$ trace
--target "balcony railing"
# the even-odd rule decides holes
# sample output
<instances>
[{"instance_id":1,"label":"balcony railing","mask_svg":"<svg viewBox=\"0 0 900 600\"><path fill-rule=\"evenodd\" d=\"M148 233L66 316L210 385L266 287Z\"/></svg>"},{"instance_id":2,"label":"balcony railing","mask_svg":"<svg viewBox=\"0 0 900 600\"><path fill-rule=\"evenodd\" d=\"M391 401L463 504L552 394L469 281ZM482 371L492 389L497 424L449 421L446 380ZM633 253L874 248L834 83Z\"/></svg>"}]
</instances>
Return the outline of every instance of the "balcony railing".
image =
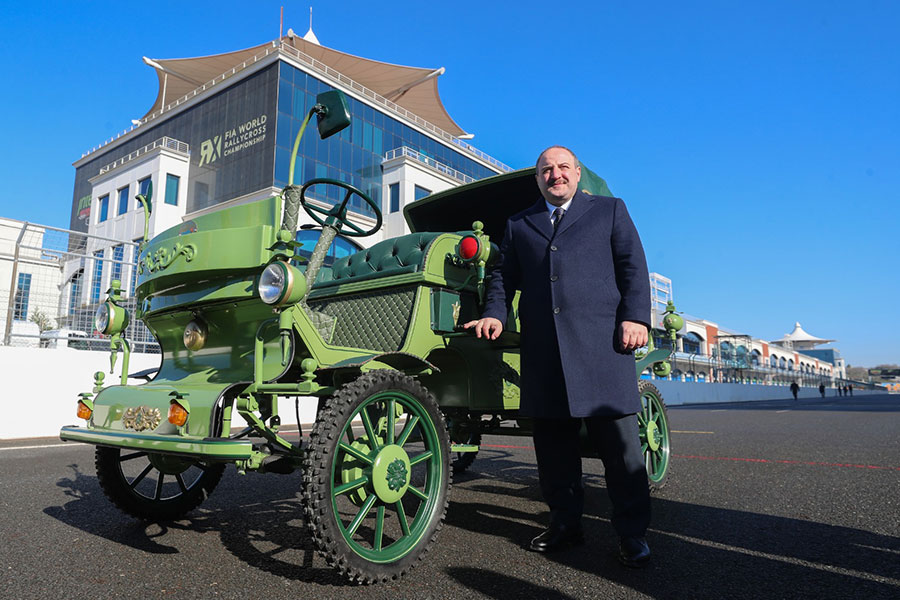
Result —
<instances>
[{"instance_id":1,"label":"balcony railing","mask_svg":"<svg viewBox=\"0 0 900 600\"><path fill-rule=\"evenodd\" d=\"M438 161L431 157L406 146L403 146L389 151L385 155L384 160L389 160L403 156L408 157L430 167L436 171L455 179L464 184L474 182L474 178Z\"/></svg>"},{"instance_id":2,"label":"balcony railing","mask_svg":"<svg viewBox=\"0 0 900 600\"><path fill-rule=\"evenodd\" d=\"M169 137L163 137L147 145L124 156L100 169L99 174L103 174L127 163L157 148L165 148L186 156L190 155L189 144Z\"/></svg>"}]
</instances>

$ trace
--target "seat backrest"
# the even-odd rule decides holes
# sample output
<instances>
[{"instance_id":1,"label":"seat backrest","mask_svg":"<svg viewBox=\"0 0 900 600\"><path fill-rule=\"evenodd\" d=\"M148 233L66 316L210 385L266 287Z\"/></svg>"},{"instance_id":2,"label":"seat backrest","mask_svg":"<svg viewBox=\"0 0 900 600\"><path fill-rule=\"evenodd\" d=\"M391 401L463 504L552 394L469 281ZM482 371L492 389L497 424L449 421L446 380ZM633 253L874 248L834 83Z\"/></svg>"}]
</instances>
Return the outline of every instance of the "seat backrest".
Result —
<instances>
[{"instance_id":1,"label":"seat backrest","mask_svg":"<svg viewBox=\"0 0 900 600\"><path fill-rule=\"evenodd\" d=\"M425 258L430 245L440 233L425 232L410 234L382 241L370 247L335 261L331 269L320 271L313 289L321 289L346 283L390 276L398 274L418 272L424 269Z\"/></svg>"}]
</instances>

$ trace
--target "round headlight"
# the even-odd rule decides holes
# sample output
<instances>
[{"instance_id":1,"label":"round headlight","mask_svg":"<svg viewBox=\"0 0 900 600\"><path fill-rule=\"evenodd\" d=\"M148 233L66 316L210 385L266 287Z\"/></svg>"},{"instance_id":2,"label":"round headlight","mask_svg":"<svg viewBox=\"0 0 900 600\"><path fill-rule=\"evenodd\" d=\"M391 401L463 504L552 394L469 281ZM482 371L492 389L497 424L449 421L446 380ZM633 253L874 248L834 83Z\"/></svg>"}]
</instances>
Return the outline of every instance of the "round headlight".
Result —
<instances>
[{"instance_id":1,"label":"round headlight","mask_svg":"<svg viewBox=\"0 0 900 600\"><path fill-rule=\"evenodd\" d=\"M106 334L109 327L110 319L110 309L108 303L105 302L99 306L95 314L94 323L95 329L101 333Z\"/></svg>"},{"instance_id":2,"label":"round headlight","mask_svg":"<svg viewBox=\"0 0 900 600\"><path fill-rule=\"evenodd\" d=\"M280 262L276 262L267 266L261 274L258 284L258 292L262 301L268 304L276 304L284 297L288 282L288 271L285 264Z\"/></svg>"},{"instance_id":3,"label":"round headlight","mask_svg":"<svg viewBox=\"0 0 900 600\"><path fill-rule=\"evenodd\" d=\"M183 333L183 341L186 348L195 351L203 348L207 338L207 327L202 321L196 320L192 320L186 327Z\"/></svg>"}]
</instances>

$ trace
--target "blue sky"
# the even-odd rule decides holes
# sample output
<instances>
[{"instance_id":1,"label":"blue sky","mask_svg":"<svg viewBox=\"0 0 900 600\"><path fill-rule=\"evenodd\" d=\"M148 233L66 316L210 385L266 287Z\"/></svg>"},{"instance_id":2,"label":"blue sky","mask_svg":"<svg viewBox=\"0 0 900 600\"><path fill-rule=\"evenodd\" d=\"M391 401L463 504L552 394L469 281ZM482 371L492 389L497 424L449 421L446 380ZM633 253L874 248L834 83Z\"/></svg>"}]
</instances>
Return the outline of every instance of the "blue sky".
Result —
<instances>
[{"instance_id":1,"label":"blue sky","mask_svg":"<svg viewBox=\"0 0 900 600\"><path fill-rule=\"evenodd\" d=\"M836 345L850 364L900 363L900 337L874 317L891 319L900 293L900 52L900 2L724 1L702 2L389 2L314 2L314 30L324 46L386 62L448 69L440 81L442 100L455 121L475 135L473 144L515 168L531 165L540 149L556 142L569 146L626 201L643 239L651 269L672 278L678 308L736 331L771 340L789 332L797 320L813 335L840 340ZM0 216L65 227L68 223L74 178L72 163L87 150L130 126L130 120L144 115L157 93L156 76L140 57L173 58L221 53L255 45L277 38L280 6L285 7L285 26L306 33L309 2L213 2L81 2L17 3L6 7L0 30L4 91L0 98L5 142L0 147Z\"/></svg>"}]
</instances>

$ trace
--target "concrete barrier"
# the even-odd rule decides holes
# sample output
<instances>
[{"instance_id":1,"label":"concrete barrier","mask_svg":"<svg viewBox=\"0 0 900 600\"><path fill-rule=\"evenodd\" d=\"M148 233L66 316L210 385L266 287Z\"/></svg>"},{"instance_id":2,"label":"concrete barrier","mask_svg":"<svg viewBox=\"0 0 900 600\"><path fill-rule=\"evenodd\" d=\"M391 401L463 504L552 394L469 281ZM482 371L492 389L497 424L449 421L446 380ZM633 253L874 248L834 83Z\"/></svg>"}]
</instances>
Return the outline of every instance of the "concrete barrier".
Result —
<instances>
[{"instance_id":1,"label":"concrete barrier","mask_svg":"<svg viewBox=\"0 0 900 600\"><path fill-rule=\"evenodd\" d=\"M793 400L789 386L771 386L728 383L685 382L662 380L651 380L661 393L667 406L674 406L688 404L725 403L772 400ZM821 399L818 388L801 387L798 393L798 398L811 399ZM853 389L854 396L885 393L882 391ZM835 389L825 388L826 400L838 397Z\"/></svg>"},{"instance_id":2,"label":"concrete barrier","mask_svg":"<svg viewBox=\"0 0 900 600\"><path fill-rule=\"evenodd\" d=\"M99 370L106 372L106 384L117 382L121 372L121 356L118 361L116 375L109 375L109 352L75 350L68 348L32 348L0 346L0 370L6 390L0 399L0 408L4 416L0 421L0 439L30 438L56 436L63 425L82 424L75 414L78 393L90 391L93 385L92 374ZM790 389L786 387L732 384L717 384L652 380L662 394L667 405L791 399ZM160 355L134 353L130 360L130 373L160 366ZM317 403L313 400L307 401L301 400L299 419L305 425L314 422ZM297 422L292 398L281 402L282 426L290 427ZM820 398L817 388L801 388L799 395L803 398ZM246 425L235 411L234 426L240 428ZM854 390L854 395L859 395L884 392ZM835 397L835 390L826 390L826 398ZM129 380L133 384L141 384L144 380Z\"/></svg>"},{"instance_id":3,"label":"concrete barrier","mask_svg":"<svg viewBox=\"0 0 900 600\"><path fill-rule=\"evenodd\" d=\"M117 383L121 374L121 353L117 362L115 375L109 375L109 352L75 350L70 348L40 348L0 346L0 371L3 375L4 392L0 398L0 409L4 417L0 420L0 439L47 437L56 436L63 425L84 425L75 413L79 393L92 391L94 372L105 371L107 385ZM134 373L159 366L162 355L133 353L130 359L129 372ZM296 425L296 419L292 401L284 400L281 406L282 426ZM309 424L315 419L316 401L301 402L300 421ZM247 425L235 411L233 421L234 427L241 428ZM144 379L129 379L130 384L144 384Z\"/></svg>"}]
</instances>

